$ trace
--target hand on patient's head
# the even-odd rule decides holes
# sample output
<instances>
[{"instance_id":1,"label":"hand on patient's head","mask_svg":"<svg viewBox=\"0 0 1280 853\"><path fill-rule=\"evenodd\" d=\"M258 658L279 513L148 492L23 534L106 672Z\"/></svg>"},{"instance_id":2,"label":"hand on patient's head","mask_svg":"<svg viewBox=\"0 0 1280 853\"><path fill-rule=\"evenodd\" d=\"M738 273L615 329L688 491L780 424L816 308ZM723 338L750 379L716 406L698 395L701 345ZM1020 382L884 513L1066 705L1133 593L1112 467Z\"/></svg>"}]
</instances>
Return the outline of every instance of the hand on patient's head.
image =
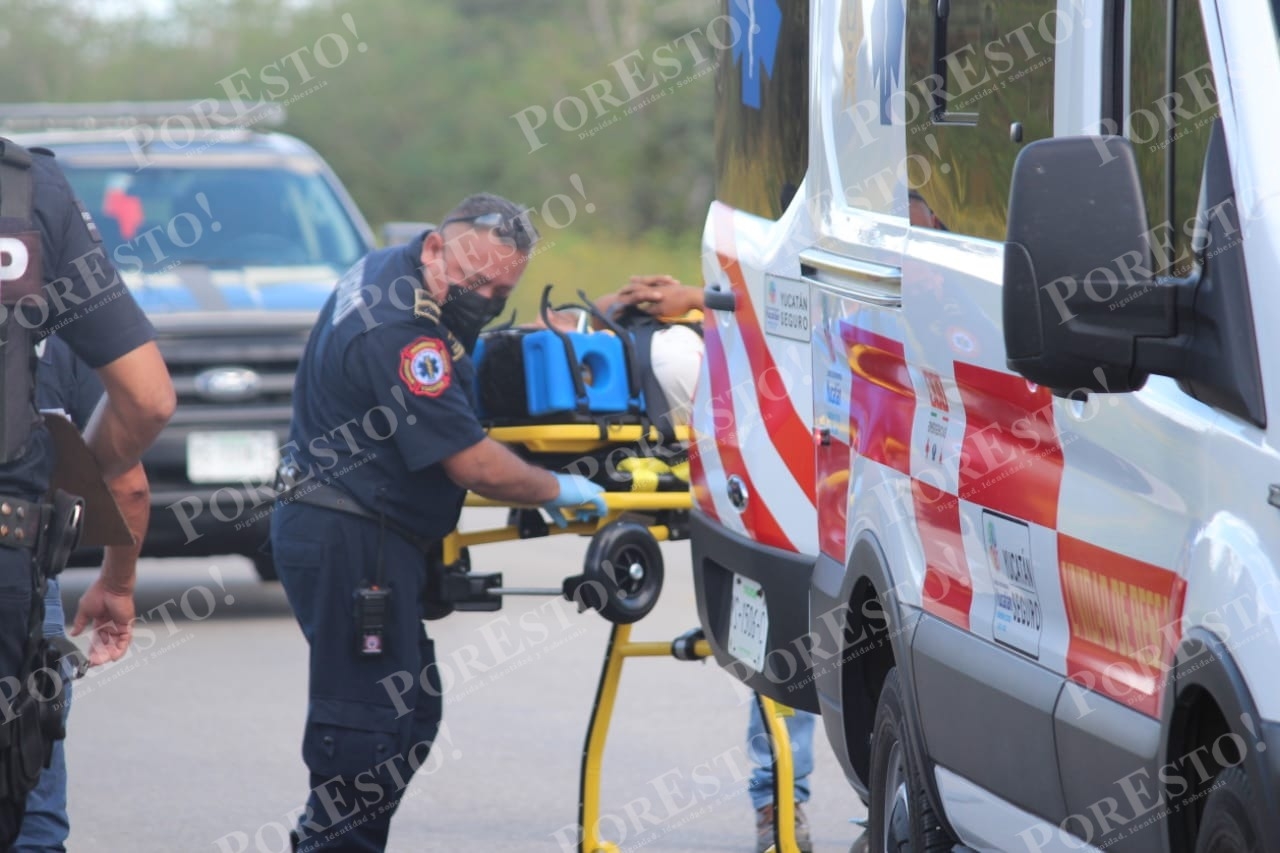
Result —
<instances>
[{"instance_id":1,"label":"hand on patient's head","mask_svg":"<svg viewBox=\"0 0 1280 853\"><path fill-rule=\"evenodd\" d=\"M618 292L618 300L624 304L631 305L654 316L665 317L678 317L702 306L702 293L699 288L683 285L680 281L669 275L640 275L631 277L629 283Z\"/></svg>"}]
</instances>

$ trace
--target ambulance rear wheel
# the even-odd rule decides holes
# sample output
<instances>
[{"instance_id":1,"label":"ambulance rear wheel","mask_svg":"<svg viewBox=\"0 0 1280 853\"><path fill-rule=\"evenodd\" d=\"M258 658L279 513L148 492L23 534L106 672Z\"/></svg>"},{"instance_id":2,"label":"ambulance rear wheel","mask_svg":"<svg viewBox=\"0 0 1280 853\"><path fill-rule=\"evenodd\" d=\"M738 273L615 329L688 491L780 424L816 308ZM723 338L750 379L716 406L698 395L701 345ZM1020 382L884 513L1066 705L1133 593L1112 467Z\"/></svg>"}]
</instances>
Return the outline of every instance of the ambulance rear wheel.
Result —
<instances>
[{"instance_id":1,"label":"ambulance rear wheel","mask_svg":"<svg viewBox=\"0 0 1280 853\"><path fill-rule=\"evenodd\" d=\"M1239 767L1228 767L1215 778L1213 790L1206 799L1196 842L1195 853L1252 853L1259 849L1257 826L1261 825L1254 812L1250 786L1245 772Z\"/></svg>"},{"instance_id":2,"label":"ambulance rear wheel","mask_svg":"<svg viewBox=\"0 0 1280 853\"><path fill-rule=\"evenodd\" d=\"M880 694L873 731L870 771L871 781L871 801L869 811L869 850L873 853L943 853L952 849L953 844L932 810L911 754L899 674L896 667L889 671Z\"/></svg>"},{"instance_id":3,"label":"ambulance rear wheel","mask_svg":"<svg viewBox=\"0 0 1280 853\"><path fill-rule=\"evenodd\" d=\"M634 623L649 613L657 603L664 580L663 558L657 542L646 526L635 523L619 521L605 526L593 536L584 561L584 581L591 589L591 604L605 619L616 624Z\"/></svg>"}]
</instances>

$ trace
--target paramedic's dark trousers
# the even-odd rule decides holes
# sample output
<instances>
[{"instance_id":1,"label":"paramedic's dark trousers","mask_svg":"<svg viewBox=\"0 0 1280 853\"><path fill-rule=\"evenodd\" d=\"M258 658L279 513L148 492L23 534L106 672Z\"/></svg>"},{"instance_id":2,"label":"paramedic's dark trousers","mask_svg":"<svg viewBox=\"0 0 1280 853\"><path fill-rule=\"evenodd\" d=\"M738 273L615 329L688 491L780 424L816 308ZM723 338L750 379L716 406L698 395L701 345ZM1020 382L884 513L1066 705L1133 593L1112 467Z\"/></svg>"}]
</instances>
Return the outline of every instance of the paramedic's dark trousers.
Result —
<instances>
[{"instance_id":1,"label":"paramedic's dark trousers","mask_svg":"<svg viewBox=\"0 0 1280 853\"><path fill-rule=\"evenodd\" d=\"M358 656L353 611L353 593L367 580L372 582L379 535L378 524L315 506L278 505L272 519L272 547L277 570L293 610L310 647L309 705L302 750L312 785L306 811L299 820L300 851L383 851L391 819L414 772L424 766L440 725L442 701L433 648L421 621L421 594L426 571L423 554L388 530L383 545L385 579L392 592L384 655L372 657Z\"/></svg>"}]
</instances>

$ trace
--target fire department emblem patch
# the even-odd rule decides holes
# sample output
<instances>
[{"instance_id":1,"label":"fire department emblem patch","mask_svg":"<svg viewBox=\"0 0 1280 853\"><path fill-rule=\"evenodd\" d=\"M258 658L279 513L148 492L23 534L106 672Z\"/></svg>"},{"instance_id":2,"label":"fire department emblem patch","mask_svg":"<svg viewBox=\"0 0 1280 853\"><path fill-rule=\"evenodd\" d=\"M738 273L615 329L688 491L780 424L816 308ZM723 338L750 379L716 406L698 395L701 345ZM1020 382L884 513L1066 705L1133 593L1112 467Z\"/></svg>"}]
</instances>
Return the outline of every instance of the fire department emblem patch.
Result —
<instances>
[{"instance_id":1,"label":"fire department emblem patch","mask_svg":"<svg viewBox=\"0 0 1280 853\"><path fill-rule=\"evenodd\" d=\"M449 354L444 342L435 338L421 337L404 348L401 354L400 378L412 393L418 396L439 397L451 384L451 363Z\"/></svg>"}]
</instances>

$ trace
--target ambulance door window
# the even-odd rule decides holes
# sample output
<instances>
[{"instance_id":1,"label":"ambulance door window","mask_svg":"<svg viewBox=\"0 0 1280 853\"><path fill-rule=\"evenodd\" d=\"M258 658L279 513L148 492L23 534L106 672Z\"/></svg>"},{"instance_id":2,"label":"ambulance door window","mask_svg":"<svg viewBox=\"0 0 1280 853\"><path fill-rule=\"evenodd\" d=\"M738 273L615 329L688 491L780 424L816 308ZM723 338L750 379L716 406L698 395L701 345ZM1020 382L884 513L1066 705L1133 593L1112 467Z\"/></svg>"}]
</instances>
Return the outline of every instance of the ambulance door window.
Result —
<instances>
[{"instance_id":1,"label":"ambulance door window","mask_svg":"<svg viewBox=\"0 0 1280 853\"><path fill-rule=\"evenodd\" d=\"M1173 19L1172 48L1173 79L1169 114L1173 122L1169 152L1171 227L1168 232L1172 240L1171 273L1180 276L1189 275L1193 265L1190 237L1198 210L1203 171L1214 121L1219 117L1219 102L1198 2L1194 0L1177 0Z\"/></svg>"},{"instance_id":2,"label":"ambulance door window","mask_svg":"<svg viewBox=\"0 0 1280 853\"><path fill-rule=\"evenodd\" d=\"M809 110L808 101L809 73L809 3L796 0L752 3L730 0L717 55L715 137L717 170L715 191L717 200L735 209L777 220L798 188L807 170Z\"/></svg>"},{"instance_id":3,"label":"ambulance door window","mask_svg":"<svg viewBox=\"0 0 1280 853\"><path fill-rule=\"evenodd\" d=\"M1129 96L1125 116L1125 135L1133 143L1146 200L1149 223L1153 226L1169 220L1167 177L1169 138L1168 128L1161 116L1167 90L1168 0L1132 0L1130 24L1130 54Z\"/></svg>"},{"instance_id":4,"label":"ambulance door window","mask_svg":"<svg viewBox=\"0 0 1280 853\"><path fill-rule=\"evenodd\" d=\"M912 224L949 230L997 241L1004 240L1012 165L1023 145L1053 135L1054 71L1055 44L1058 34L1057 0L909 0L909 33L907 45L907 89L925 102L907 127L908 168L912 202Z\"/></svg>"},{"instance_id":5,"label":"ambulance door window","mask_svg":"<svg viewBox=\"0 0 1280 853\"><path fill-rule=\"evenodd\" d=\"M1219 115L1219 102L1198 0L1134 0L1131 22L1131 62L1129 107L1126 118L1126 135L1135 146L1147 204L1157 273L1182 276L1189 274L1194 263L1190 245L1206 154L1214 121Z\"/></svg>"},{"instance_id":6,"label":"ambulance door window","mask_svg":"<svg viewBox=\"0 0 1280 853\"><path fill-rule=\"evenodd\" d=\"M846 207L904 218L907 201L904 126L923 103L904 88L904 50L907 18L905 0L839 0L837 13L823 11L835 25L836 36L829 61L830 72L819 75L816 92L823 112L823 126L830 129L829 143L834 157L830 160L832 186Z\"/></svg>"}]
</instances>

